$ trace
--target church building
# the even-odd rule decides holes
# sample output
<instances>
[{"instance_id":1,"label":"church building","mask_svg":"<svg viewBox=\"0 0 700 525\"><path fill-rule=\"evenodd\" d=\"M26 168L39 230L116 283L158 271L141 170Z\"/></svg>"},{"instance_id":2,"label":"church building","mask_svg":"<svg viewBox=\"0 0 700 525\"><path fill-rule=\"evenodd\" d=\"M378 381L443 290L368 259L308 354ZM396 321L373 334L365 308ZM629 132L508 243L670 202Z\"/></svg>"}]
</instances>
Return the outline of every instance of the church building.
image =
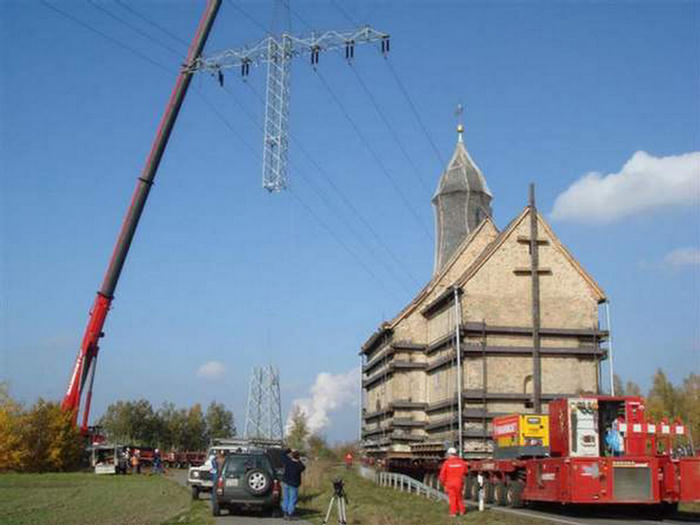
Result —
<instances>
[{"instance_id":1,"label":"church building","mask_svg":"<svg viewBox=\"0 0 700 525\"><path fill-rule=\"evenodd\" d=\"M362 447L365 453L380 456L390 452L412 452L431 445L448 446L462 444L465 456L478 456L491 451L490 430L492 417L517 412L547 411L547 402L559 396L600 392L601 361L608 357L603 344L609 335L599 327L599 305L607 299L602 289L565 247L535 207L534 198L500 231L493 220L491 204L493 197L483 174L471 157L463 140L464 128L460 124L455 151L439 181L432 202L435 211L436 233L434 268L431 280L393 319L381 323L362 346Z\"/></svg>"}]
</instances>

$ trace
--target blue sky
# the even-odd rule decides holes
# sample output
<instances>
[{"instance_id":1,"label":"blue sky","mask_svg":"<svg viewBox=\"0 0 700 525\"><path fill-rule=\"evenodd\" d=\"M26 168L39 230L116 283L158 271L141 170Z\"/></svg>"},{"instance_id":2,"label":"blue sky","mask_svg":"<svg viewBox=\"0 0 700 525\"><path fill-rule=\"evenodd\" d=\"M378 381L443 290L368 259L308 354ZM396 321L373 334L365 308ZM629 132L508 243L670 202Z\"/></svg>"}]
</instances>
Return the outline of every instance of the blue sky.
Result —
<instances>
[{"instance_id":1,"label":"blue sky","mask_svg":"<svg viewBox=\"0 0 700 525\"><path fill-rule=\"evenodd\" d=\"M272 361L281 368L284 405L306 396L320 371L341 375L359 364L358 348L381 320L392 317L431 276L433 256L431 193L455 144L454 106L465 105L466 143L494 193L494 218L502 228L525 205L528 182L537 182L538 202L556 232L611 297L617 372L646 386L655 368L663 367L675 381L700 368L700 283L697 256L700 235L699 168L695 157L688 159L694 186L663 198L664 186L635 212L617 214L611 210L635 208L636 184L612 184L614 180L664 180L679 156L699 150L699 4L692 2L547 2L342 2L344 13L331 2L292 2L292 31L352 28L351 20L391 33L390 64L407 90L442 160L437 156L376 46L357 47L354 67L390 123L388 130L351 70L337 54L322 54L317 74L303 58L293 63L290 119L292 134L308 154L291 144L291 193L269 194L261 188L261 129L266 68L254 68L246 86L234 71L226 74L226 92L206 74L195 78L163 160L119 284L100 353L93 414L98 415L113 400L146 396L156 405L167 399L180 405L217 400L229 404L242 426L249 370L255 365ZM102 278L121 221L185 51L184 47L112 0L97 4L181 53L182 57L131 30L85 0L54 3L76 18L164 65L166 72L36 1L0 2L0 46L4 70L0 83L1 234L0 245L0 377L22 401L62 396L93 298ZM261 38L272 19L272 2L224 2L206 51L241 46ZM590 171L613 185L603 221L585 213L550 216L556 199ZM203 2L123 2L188 42L203 8ZM347 401L332 413L326 434L333 439L352 438L356 431L356 407ZM622 169L638 150L667 160L641 174ZM328 184L329 177L380 237L381 245ZM360 139L322 83L326 81L361 131ZM198 367L213 360L222 364L218 375L197 376ZM369 143L409 204L401 199L365 143ZM219 114L213 113L198 94L213 102ZM591 199L589 192L569 199Z\"/></svg>"}]
</instances>

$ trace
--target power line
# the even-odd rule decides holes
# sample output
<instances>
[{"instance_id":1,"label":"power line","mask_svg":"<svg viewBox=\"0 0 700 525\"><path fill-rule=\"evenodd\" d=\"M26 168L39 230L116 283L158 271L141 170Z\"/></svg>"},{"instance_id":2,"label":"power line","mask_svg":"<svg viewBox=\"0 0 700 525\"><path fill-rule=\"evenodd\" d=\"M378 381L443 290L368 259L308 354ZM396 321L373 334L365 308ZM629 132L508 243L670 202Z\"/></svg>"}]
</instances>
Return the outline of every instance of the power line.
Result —
<instances>
[{"instance_id":1,"label":"power line","mask_svg":"<svg viewBox=\"0 0 700 525\"><path fill-rule=\"evenodd\" d=\"M380 107L374 96L362 78L357 70L353 65L352 62L347 62L353 72L359 83L370 100L372 104L384 123L407 161L412 167L414 175L428 195L432 192L422 177L418 169L400 140L397 133Z\"/></svg>"},{"instance_id":2,"label":"power line","mask_svg":"<svg viewBox=\"0 0 700 525\"><path fill-rule=\"evenodd\" d=\"M413 284L417 285L418 281L391 249L385 243L368 220L363 215L341 189L337 185L329 174L314 158L295 135L290 133L290 137L299 150L323 177L325 181L343 202L368 230L378 245L380 245L396 265L400 268ZM250 111L234 97L234 101L242 108L245 114L259 126L255 117L251 115ZM262 100L261 96L249 83L245 82L246 86L250 89L259 100ZM308 180L301 172L301 176L308 181Z\"/></svg>"},{"instance_id":3,"label":"power line","mask_svg":"<svg viewBox=\"0 0 700 525\"><path fill-rule=\"evenodd\" d=\"M387 58L385 62L400 89L412 112L419 124L424 134L431 146L442 167L446 164L441 154L439 149L436 145L421 118L414 103L409 95L407 90L394 69L392 63Z\"/></svg>"},{"instance_id":4,"label":"power line","mask_svg":"<svg viewBox=\"0 0 700 525\"><path fill-rule=\"evenodd\" d=\"M395 263L408 277L415 285L418 281L405 267L398 258L386 245L371 225L362 215L326 172L294 135L290 134L291 138L302 153L307 159L320 173L338 196L370 232L375 240L388 254ZM337 209L332 208L327 193L300 169L298 173L331 211L336 214L349 231L369 250L369 246L360 234L346 217L339 213ZM263 130L262 126L250 110L235 97L234 93L224 86L221 87L231 96L233 101L242 109L244 114L258 129ZM410 293L411 291L403 282L396 277L393 269L373 253L371 254L383 265L388 274L394 276L405 291ZM259 96L252 86L249 86L255 94Z\"/></svg>"},{"instance_id":5,"label":"power line","mask_svg":"<svg viewBox=\"0 0 700 525\"><path fill-rule=\"evenodd\" d=\"M420 172L408 153L391 124L372 93L357 71L353 66L352 61L348 60L348 64L351 68L363 90L370 100L375 109L386 126L405 158L412 168L418 182L429 195L431 190L421 175ZM343 10L341 6L334 1L331 1L335 6L349 21L355 25L353 19ZM309 28L312 28L299 14L290 7L290 9L301 22Z\"/></svg>"},{"instance_id":6,"label":"power line","mask_svg":"<svg viewBox=\"0 0 700 525\"><path fill-rule=\"evenodd\" d=\"M340 100L330 87L321 73L316 68L315 71L322 84L338 106L343 114L365 146L371 154L379 166L382 172L389 181L399 196L402 201L413 217L420 226L423 232L430 241L432 237L427 227L414 208L410 203L398 184L390 174L380 157L373 148L368 140L361 131L356 123L349 114Z\"/></svg>"},{"instance_id":7,"label":"power line","mask_svg":"<svg viewBox=\"0 0 700 525\"><path fill-rule=\"evenodd\" d=\"M185 48L189 48L189 43L175 34L170 31L166 28L155 22L121 0L115 0L116 3L136 16L159 30L168 36L172 39L185 46Z\"/></svg>"},{"instance_id":8,"label":"power line","mask_svg":"<svg viewBox=\"0 0 700 525\"><path fill-rule=\"evenodd\" d=\"M164 71L170 75L174 73L172 70L152 59L138 50L99 30L87 23L77 18L71 14L51 4L46 0L40 0L42 4L66 18L88 30L99 35L120 47L126 50Z\"/></svg>"},{"instance_id":9,"label":"power line","mask_svg":"<svg viewBox=\"0 0 700 525\"><path fill-rule=\"evenodd\" d=\"M136 56L169 74L173 73L168 68L132 47L109 35L97 29L67 12L51 4L45 0L40 2L50 9L86 29L108 40L114 44L130 52ZM383 281L377 277L375 273L358 257L313 210L310 206L303 201L296 193L290 191L290 193L307 211L334 239L355 261L355 262L390 294L396 299L399 299L392 291L388 289ZM225 126L231 132L255 155L257 154L255 148L247 142L231 124L228 120L204 94L196 90L195 92L200 98Z\"/></svg>"},{"instance_id":10,"label":"power line","mask_svg":"<svg viewBox=\"0 0 700 525\"><path fill-rule=\"evenodd\" d=\"M347 20L352 24L356 26L359 25L353 17L335 0L331 0L331 2L336 8L343 16Z\"/></svg>"},{"instance_id":11,"label":"power line","mask_svg":"<svg viewBox=\"0 0 700 525\"><path fill-rule=\"evenodd\" d=\"M115 14L103 6L100 5L93 0L87 0L90 5L106 14L106 15L124 25L145 38L157 44L175 55L179 58L182 58L182 54L168 45L163 43L149 34Z\"/></svg>"},{"instance_id":12,"label":"power line","mask_svg":"<svg viewBox=\"0 0 700 525\"><path fill-rule=\"evenodd\" d=\"M259 27L265 34L270 34L269 29L262 24L254 17L248 13L242 8L236 4L233 0L226 0L229 5L239 12L250 21L255 25Z\"/></svg>"},{"instance_id":13,"label":"power line","mask_svg":"<svg viewBox=\"0 0 700 525\"><path fill-rule=\"evenodd\" d=\"M296 192L292 188L288 188L289 193L317 222L336 242L342 246L345 250L355 261L359 265L370 275L374 278L377 283L388 293L392 295L395 299L400 300L385 284L364 262L360 257L355 254L343 240L338 237L335 233L313 210L309 205L304 202Z\"/></svg>"}]
</instances>

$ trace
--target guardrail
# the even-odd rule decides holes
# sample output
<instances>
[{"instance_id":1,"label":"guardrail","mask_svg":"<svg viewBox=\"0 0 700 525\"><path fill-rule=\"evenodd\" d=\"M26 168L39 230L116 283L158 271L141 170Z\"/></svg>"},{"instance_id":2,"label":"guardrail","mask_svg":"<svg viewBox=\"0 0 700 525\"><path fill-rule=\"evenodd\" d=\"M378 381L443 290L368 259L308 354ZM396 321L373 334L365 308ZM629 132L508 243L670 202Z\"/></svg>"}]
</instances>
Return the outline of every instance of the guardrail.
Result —
<instances>
[{"instance_id":1,"label":"guardrail","mask_svg":"<svg viewBox=\"0 0 700 525\"><path fill-rule=\"evenodd\" d=\"M426 498L438 500L447 500L446 494L415 479L403 474L387 472L376 472L374 481L381 486L393 488L399 491L424 495Z\"/></svg>"}]
</instances>

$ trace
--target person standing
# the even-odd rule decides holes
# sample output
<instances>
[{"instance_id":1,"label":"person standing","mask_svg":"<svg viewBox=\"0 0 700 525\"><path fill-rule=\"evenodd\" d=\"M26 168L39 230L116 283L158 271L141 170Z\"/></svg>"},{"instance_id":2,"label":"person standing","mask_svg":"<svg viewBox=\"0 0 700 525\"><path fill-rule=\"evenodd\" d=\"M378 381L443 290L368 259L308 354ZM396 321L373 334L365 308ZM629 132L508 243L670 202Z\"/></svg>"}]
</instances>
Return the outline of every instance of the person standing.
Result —
<instances>
[{"instance_id":1,"label":"person standing","mask_svg":"<svg viewBox=\"0 0 700 525\"><path fill-rule=\"evenodd\" d=\"M349 452L345 455L344 461L345 461L346 470L348 470L352 468L353 460L353 455L351 451L347 451Z\"/></svg>"},{"instance_id":2,"label":"person standing","mask_svg":"<svg viewBox=\"0 0 700 525\"><path fill-rule=\"evenodd\" d=\"M157 474L161 474L163 473L162 466L162 460L160 452L158 448L156 448L154 452L153 465L152 469L152 473Z\"/></svg>"},{"instance_id":3,"label":"person standing","mask_svg":"<svg viewBox=\"0 0 700 525\"><path fill-rule=\"evenodd\" d=\"M439 478L447 493L449 500L449 508L450 516L454 517L466 513L463 497L463 490L464 478L468 470L466 462L457 456L457 452L454 447L450 447L447 452L447 458L440 469Z\"/></svg>"},{"instance_id":4,"label":"person standing","mask_svg":"<svg viewBox=\"0 0 700 525\"><path fill-rule=\"evenodd\" d=\"M212 505L215 505L215 501L217 496L216 491L217 484L219 472L221 467L223 466L223 462L216 453L211 456L210 465L210 472L212 484L210 495L212 501Z\"/></svg>"},{"instance_id":5,"label":"person standing","mask_svg":"<svg viewBox=\"0 0 700 525\"><path fill-rule=\"evenodd\" d=\"M284 518L292 520L296 519L294 514L298 497L298 490L301 483L302 474L305 469L305 465L301 461L299 451L295 450L282 456L284 467L284 473L282 481L283 495L281 506Z\"/></svg>"},{"instance_id":6,"label":"person standing","mask_svg":"<svg viewBox=\"0 0 700 525\"><path fill-rule=\"evenodd\" d=\"M131 456L130 460L132 469L132 474L139 474L140 472L140 454L138 449L132 449Z\"/></svg>"}]
</instances>

